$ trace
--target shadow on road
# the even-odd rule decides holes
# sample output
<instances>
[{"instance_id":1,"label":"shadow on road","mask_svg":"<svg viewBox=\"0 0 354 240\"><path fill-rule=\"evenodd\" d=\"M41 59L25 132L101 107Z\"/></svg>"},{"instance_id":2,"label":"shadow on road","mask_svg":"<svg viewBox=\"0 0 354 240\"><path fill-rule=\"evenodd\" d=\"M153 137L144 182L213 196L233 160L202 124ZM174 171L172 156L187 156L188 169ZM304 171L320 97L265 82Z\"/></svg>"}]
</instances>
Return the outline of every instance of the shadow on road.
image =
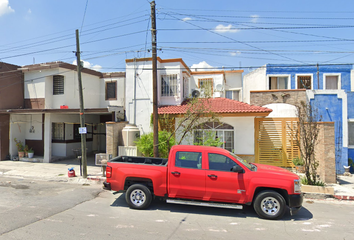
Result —
<instances>
[{"instance_id":1,"label":"shadow on road","mask_svg":"<svg viewBox=\"0 0 354 240\"><path fill-rule=\"evenodd\" d=\"M160 198L156 198L152 203L149 208L142 211L153 211L158 210L174 212L194 214L203 215L210 215L230 217L247 218L258 218L258 216L255 212L252 206L248 206L244 205L242 210L222 208L207 207L199 206L184 205L174 204L169 204ZM307 209L303 207L297 214L291 216L289 209L281 220L284 221L305 221L313 218L312 213ZM124 207L129 208L129 207L125 200L125 194L119 194L117 198L111 205L111 207ZM133 211L138 211L140 210L130 209Z\"/></svg>"}]
</instances>

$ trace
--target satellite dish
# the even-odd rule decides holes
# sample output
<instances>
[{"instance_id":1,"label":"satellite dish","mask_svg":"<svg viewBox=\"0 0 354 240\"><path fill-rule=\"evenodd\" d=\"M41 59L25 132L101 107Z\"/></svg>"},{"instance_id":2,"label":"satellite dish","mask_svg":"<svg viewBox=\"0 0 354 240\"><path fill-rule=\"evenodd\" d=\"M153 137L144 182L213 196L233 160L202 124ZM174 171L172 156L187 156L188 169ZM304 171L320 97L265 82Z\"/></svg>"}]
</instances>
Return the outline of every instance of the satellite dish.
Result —
<instances>
[{"instance_id":1,"label":"satellite dish","mask_svg":"<svg viewBox=\"0 0 354 240\"><path fill-rule=\"evenodd\" d=\"M200 96L200 92L197 90L193 90L192 93L192 97L195 98L199 97Z\"/></svg>"},{"instance_id":2,"label":"satellite dish","mask_svg":"<svg viewBox=\"0 0 354 240\"><path fill-rule=\"evenodd\" d=\"M218 91L222 91L223 87L222 84L218 84L215 86L215 90Z\"/></svg>"}]
</instances>

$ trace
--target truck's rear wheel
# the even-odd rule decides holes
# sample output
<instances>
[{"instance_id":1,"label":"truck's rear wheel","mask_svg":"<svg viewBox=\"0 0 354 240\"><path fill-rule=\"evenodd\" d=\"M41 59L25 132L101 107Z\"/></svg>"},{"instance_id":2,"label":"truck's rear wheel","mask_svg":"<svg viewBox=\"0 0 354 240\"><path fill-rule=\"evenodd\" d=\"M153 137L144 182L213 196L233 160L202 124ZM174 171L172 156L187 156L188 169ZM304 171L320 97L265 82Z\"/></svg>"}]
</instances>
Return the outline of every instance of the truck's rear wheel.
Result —
<instances>
[{"instance_id":1,"label":"truck's rear wheel","mask_svg":"<svg viewBox=\"0 0 354 240\"><path fill-rule=\"evenodd\" d=\"M254 204L254 208L259 217L272 220L281 218L284 214L286 209L286 204L284 199L282 195L277 192L270 190L266 190L268 191L263 191L258 194L255 199Z\"/></svg>"},{"instance_id":2,"label":"truck's rear wheel","mask_svg":"<svg viewBox=\"0 0 354 240\"><path fill-rule=\"evenodd\" d=\"M131 208L138 209L143 209L147 208L150 204L152 200L152 195L149 189L145 186L141 184L134 184L129 187L126 193L125 198L127 203Z\"/></svg>"}]
</instances>

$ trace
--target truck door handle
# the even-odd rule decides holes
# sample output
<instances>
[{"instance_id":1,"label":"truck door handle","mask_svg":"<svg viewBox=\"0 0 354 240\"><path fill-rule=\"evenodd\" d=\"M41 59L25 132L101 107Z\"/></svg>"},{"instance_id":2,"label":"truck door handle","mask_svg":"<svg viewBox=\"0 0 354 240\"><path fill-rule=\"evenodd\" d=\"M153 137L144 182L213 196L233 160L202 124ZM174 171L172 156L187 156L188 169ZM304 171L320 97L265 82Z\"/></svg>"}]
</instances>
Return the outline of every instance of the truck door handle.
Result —
<instances>
[{"instance_id":1,"label":"truck door handle","mask_svg":"<svg viewBox=\"0 0 354 240\"><path fill-rule=\"evenodd\" d=\"M211 174L212 175L208 175L208 177L213 178L217 178L217 175Z\"/></svg>"},{"instance_id":2,"label":"truck door handle","mask_svg":"<svg viewBox=\"0 0 354 240\"><path fill-rule=\"evenodd\" d=\"M174 175L180 175L180 172L170 172Z\"/></svg>"}]
</instances>

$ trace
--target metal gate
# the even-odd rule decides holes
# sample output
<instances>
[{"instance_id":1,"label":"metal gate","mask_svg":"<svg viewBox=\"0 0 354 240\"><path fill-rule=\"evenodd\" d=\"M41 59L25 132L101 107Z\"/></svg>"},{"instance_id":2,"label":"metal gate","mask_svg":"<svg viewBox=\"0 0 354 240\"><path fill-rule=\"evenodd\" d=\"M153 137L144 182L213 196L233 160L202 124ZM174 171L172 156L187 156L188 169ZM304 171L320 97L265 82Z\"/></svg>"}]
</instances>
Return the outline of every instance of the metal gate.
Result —
<instances>
[{"instance_id":1,"label":"metal gate","mask_svg":"<svg viewBox=\"0 0 354 240\"><path fill-rule=\"evenodd\" d=\"M255 118L255 162L258 163L282 167L293 167L292 159L300 156L299 148L297 144L295 131L297 131L297 118Z\"/></svg>"}]
</instances>

